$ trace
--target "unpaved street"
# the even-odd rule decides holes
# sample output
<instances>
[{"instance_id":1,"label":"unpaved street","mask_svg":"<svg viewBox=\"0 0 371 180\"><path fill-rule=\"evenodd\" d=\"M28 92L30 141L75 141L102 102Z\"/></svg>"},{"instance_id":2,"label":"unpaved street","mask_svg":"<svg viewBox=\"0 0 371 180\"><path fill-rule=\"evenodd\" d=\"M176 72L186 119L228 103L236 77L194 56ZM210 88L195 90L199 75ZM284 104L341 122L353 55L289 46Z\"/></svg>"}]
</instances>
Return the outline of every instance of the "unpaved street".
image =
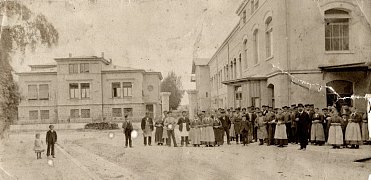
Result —
<instances>
[{"instance_id":1,"label":"unpaved street","mask_svg":"<svg viewBox=\"0 0 371 180\"><path fill-rule=\"evenodd\" d=\"M12 133L9 140L5 142L4 150L2 154L1 166L9 175L1 171L0 177L10 179L10 175L17 179L366 179L371 172L371 164L352 162L356 159L371 156L371 146L363 146L358 150L345 149L334 150L327 146L319 147L310 145L307 151L297 151L298 145L290 145L286 148L281 149L273 146L258 146L256 142L245 147L233 144L229 146L201 148L189 147L163 147L155 145L145 147L142 143L142 137L134 138L134 148L124 148L124 137L120 130L110 131L58 131L59 140L53 167L48 164L44 153L42 160L37 160L36 156L32 150L33 144L34 132ZM116 134L113 138L109 138L108 132Z\"/></svg>"}]
</instances>

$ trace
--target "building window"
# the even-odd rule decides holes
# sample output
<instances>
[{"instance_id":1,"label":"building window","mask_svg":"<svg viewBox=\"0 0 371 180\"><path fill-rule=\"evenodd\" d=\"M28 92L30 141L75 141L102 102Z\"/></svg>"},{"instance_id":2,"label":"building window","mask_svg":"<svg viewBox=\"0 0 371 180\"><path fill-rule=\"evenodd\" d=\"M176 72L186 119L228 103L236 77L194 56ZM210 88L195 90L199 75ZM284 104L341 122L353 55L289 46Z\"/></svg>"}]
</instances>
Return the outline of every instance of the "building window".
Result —
<instances>
[{"instance_id":1,"label":"building window","mask_svg":"<svg viewBox=\"0 0 371 180\"><path fill-rule=\"evenodd\" d=\"M38 96L37 85L28 85L28 99L31 100L37 100L38 98Z\"/></svg>"},{"instance_id":2,"label":"building window","mask_svg":"<svg viewBox=\"0 0 371 180\"><path fill-rule=\"evenodd\" d=\"M70 74L74 74L78 73L78 64L69 64L69 72Z\"/></svg>"},{"instance_id":3,"label":"building window","mask_svg":"<svg viewBox=\"0 0 371 180\"><path fill-rule=\"evenodd\" d=\"M244 68L246 69L248 66L248 54L247 45L247 41L246 39L243 43L244 49Z\"/></svg>"},{"instance_id":4,"label":"building window","mask_svg":"<svg viewBox=\"0 0 371 180\"><path fill-rule=\"evenodd\" d=\"M71 109L70 112L70 117L73 118L79 118L79 109Z\"/></svg>"},{"instance_id":5,"label":"building window","mask_svg":"<svg viewBox=\"0 0 371 180\"><path fill-rule=\"evenodd\" d=\"M112 108L112 116L115 117L122 117L122 109L120 108Z\"/></svg>"},{"instance_id":6,"label":"building window","mask_svg":"<svg viewBox=\"0 0 371 180\"><path fill-rule=\"evenodd\" d=\"M120 82L115 82L113 83L112 84L112 97L120 97L121 91L121 86Z\"/></svg>"},{"instance_id":7,"label":"building window","mask_svg":"<svg viewBox=\"0 0 371 180\"><path fill-rule=\"evenodd\" d=\"M206 99L208 96L208 92L206 92Z\"/></svg>"},{"instance_id":8,"label":"building window","mask_svg":"<svg viewBox=\"0 0 371 180\"><path fill-rule=\"evenodd\" d=\"M242 20L243 18L243 23L246 23L246 10L244 10L243 13Z\"/></svg>"},{"instance_id":9,"label":"building window","mask_svg":"<svg viewBox=\"0 0 371 180\"><path fill-rule=\"evenodd\" d=\"M80 66L80 73L89 73L89 63L81 63Z\"/></svg>"},{"instance_id":10,"label":"building window","mask_svg":"<svg viewBox=\"0 0 371 180\"><path fill-rule=\"evenodd\" d=\"M70 97L72 99L78 99L79 97L78 98L79 92L78 92L79 90L78 83L71 83L70 85L69 83Z\"/></svg>"},{"instance_id":11,"label":"building window","mask_svg":"<svg viewBox=\"0 0 371 180\"><path fill-rule=\"evenodd\" d=\"M242 88L241 86L237 86L236 88L235 86L235 107L241 107L242 103Z\"/></svg>"},{"instance_id":12,"label":"building window","mask_svg":"<svg viewBox=\"0 0 371 180\"><path fill-rule=\"evenodd\" d=\"M255 5L254 10L255 11L258 9L259 5L259 0L255 0L254 7Z\"/></svg>"},{"instance_id":13,"label":"building window","mask_svg":"<svg viewBox=\"0 0 371 180\"><path fill-rule=\"evenodd\" d=\"M259 61L259 48L258 44L259 46L258 39L258 30L256 29L253 34L253 47L254 51L253 49L254 55L254 62L256 65Z\"/></svg>"},{"instance_id":14,"label":"building window","mask_svg":"<svg viewBox=\"0 0 371 180\"><path fill-rule=\"evenodd\" d=\"M36 110L32 110L34 111L29 111L29 119L32 120L38 120L38 111Z\"/></svg>"},{"instance_id":15,"label":"building window","mask_svg":"<svg viewBox=\"0 0 371 180\"><path fill-rule=\"evenodd\" d=\"M238 59L239 63L238 61L239 65L239 77L242 78L242 55L240 52L239 57L239 61Z\"/></svg>"},{"instance_id":16,"label":"building window","mask_svg":"<svg viewBox=\"0 0 371 180\"><path fill-rule=\"evenodd\" d=\"M83 83L79 84L81 85L81 98L90 98L90 84L88 83Z\"/></svg>"},{"instance_id":17,"label":"building window","mask_svg":"<svg viewBox=\"0 0 371 180\"><path fill-rule=\"evenodd\" d=\"M134 116L133 115L133 108L124 108L124 115L128 115L130 117Z\"/></svg>"},{"instance_id":18,"label":"building window","mask_svg":"<svg viewBox=\"0 0 371 180\"><path fill-rule=\"evenodd\" d=\"M47 84L40 84L39 87L39 99L42 100L48 100L49 98L49 85Z\"/></svg>"},{"instance_id":19,"label":"building window","mask_svg":"<svg viewBox=\"0 0 371 180\"><path fill-rule=\"evenodd\" d=\"M331 9L326 11L325 12L325 50L328 51L340 51L349 50L349 21L350 17L348 12L341 10L335 9Z\"/></svg>"},{"instance_id":20,"label":"building window","mask_svg":"<svg viewBox=\"0 0 371 180\"><path fill-rule=\"evenodd\" d=\"M272 56L272 33L273 29L272 28L272 19L270 16L266 21L266 35L265 33L266 39L266 58L268 58Z\"/></svg>"},{"instance_id":21,"label":"building window","mask_svg":"<svg viewBox=\"0 0 371 180\"><path fill-rule=\"evenodd\" d=\"M40 114L41 120L48 120L49 118L49 110L40 110Z\"/></svg>"},{"instance_id":22,"label":"building window","mask_svg":"<svg viewBox=\"0 0 371 180\"><path fill-rule=\"evenodd\" d=\"M254 0L251 0L250 4L251 2L251 14L253 14L255 10L255 4Z\"/></svg>"},{"instance_id":23,"label":"building window","mask_svg":"<svg viewBox=\"0 0 371 180\"><path fill-rule=\"evenodd\" d=\"M81 109L81 118L90 118L90 109Z\"/></svg>"},{"instance_id":24,"label":"building window","mask_svg":"<svg viewBox=\"0 0 371 180\"><path fill-rule=\"evenodd\" d=\"M131 97L132 95L132 83L130 82L123 82L123 97Z\"/></svg>"}]
</instances>

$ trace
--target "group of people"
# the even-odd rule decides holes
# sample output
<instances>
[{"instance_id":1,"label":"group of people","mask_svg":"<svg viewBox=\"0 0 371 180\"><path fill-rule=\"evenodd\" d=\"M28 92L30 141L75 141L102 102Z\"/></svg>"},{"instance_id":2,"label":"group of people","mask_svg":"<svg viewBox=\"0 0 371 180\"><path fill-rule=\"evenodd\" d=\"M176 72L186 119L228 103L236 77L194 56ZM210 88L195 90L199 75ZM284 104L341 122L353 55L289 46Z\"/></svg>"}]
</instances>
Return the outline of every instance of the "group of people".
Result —
<instances>
[{"instance_id":1,"label":"group of people","mask_svg":"<svg viewBox=\"0 0 371 180\"><path fill-rule=\"evenodd\" d=\"M49 129L46 134L47 153L48 158L50 155L54 158L55 158L55 154L54 145L56 144L57 140L57 134L55 130L54 129L54 125L49 125ZM34 146L33 150L34 150L37 156L37 159L42 159L41 154L45 151L44 147L44 143L40 138L40 133L36 133L35 135Z\"/></svg>"},{"instance_id":2,"label":"group of people","mask_svg":"<svg viewBox=\"0 0 371 180\"><path fill-rule=\"evenodd\" d=\"M353 148L358 149L360 144L371 144L368 132L367 117L367 113L358 112L356 108L345 105L341 108L340 112L334 107L328 107L321 109L315 108L313 104L299 104L297 105L285 106L281 108L274 108L267 106L258 107L238 108L220 109L208 112L203 111L199 113L192 119L189 118L187 112L183 111L181 117L175 117L172 111L164 111L164 118L160 118L155 121L146 112L146 116L142 119L141 126L143 133L144 141L144 145L151 145L153 130L156 138L154 140L157 145L166 145L170 146L172 140L174 147L177 147L174 128L179 128L181 146L185 146L192 145L196 147L203 145L207 147L223 145L225 134L228 146L233 140L238 144L242 144L245 146L253 142L259 142L259 145L276 145L279 147L284 147L289 143L296 144L300 144L300 150L305 150L309 142L315 145L323 146L326 142L334 148Z\"/></svg>"}]
</instances>

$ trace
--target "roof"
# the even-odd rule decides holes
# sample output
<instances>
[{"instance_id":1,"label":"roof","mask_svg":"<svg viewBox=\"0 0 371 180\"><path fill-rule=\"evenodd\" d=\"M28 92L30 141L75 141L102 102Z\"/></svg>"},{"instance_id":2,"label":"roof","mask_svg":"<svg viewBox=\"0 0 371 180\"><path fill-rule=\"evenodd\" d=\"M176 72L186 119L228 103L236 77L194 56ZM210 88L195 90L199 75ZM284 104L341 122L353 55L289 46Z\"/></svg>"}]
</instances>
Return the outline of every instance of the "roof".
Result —
<instances>
[{"instance_id":1,"label":"roof","mask_svg":"<svg viewBox=\"0 0 371 180\"><path fill-rule=\"evenodd\" d=\"M318 68L319 68L323 71L363 71L371 70L371 62L361 62L359 63L342 64L332 65L319 65Z\"/></svg>"},{"instance_id":2,"label":"roof","mask_svg":"<svg viewBox=\"0 0 371 180\"><path fill-rule=\"evenodd\" d=\"M263 80L267 80L267 77L262 77L258 76L260 77L247 77L238 79L223 81L222 84L227 84L225 85L229 84L232 84L241 82L252 81Z\"/></svg>"},{"instance_id":3,"label":"roof","mask_svg":"<svg viewBox=\"0 0 371 180\"><path fill-rule=\"evenodd\" d=\"M163 78L161 72L149 71L147 71L143 69L137 69L129 67L125 67L111 64L110 65L102 67L102 72L107 73L130 72L138 72L148 74L154 74L159 76L160 80L164 79Z\"/></svg>"},{"instance_id":4,"label":"roof","mask_svg":"<svg viewBox=\"0 0 371 180\"><path fill-rule=\"evenodd\" d=\"M109 61L106 59L102 57L92 56L77 56L73 57L61 58L56 58L53 60L58 61L68 61L72 60L87 61L91 61L93 60L100 61L107 65L111 64L111 60Z\"/></svg>"},{"instance_id":5,"label":"roof","mask_svg":"<svg viewBox=\"0 0 371 180\"><path fill-rule=\"evenodd\" d=\"M196 68L196 66L207 66L209 61L211 60L208 58L194 58L192 64L192 74L195 74Z\"/></svg>"}]
</instances>

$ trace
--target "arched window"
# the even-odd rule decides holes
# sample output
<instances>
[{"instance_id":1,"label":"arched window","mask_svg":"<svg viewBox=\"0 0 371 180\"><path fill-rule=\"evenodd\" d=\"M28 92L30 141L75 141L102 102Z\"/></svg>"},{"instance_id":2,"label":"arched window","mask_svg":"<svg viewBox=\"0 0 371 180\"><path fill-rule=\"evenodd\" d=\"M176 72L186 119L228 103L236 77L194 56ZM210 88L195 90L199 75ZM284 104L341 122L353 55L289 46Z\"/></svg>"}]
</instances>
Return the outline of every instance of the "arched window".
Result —
<instances>
[{"instance_id":1,"label":"arched window","mask_svg":"<svg viewBox=\"0 0 371 180\"><path fill-rule=\"evenodd\" d=\"M348 12L343 10L337 9L330 9L325 11L325 50L328 51L340 51L349 50L349 21L350 17Z\"/></svg>"},{"instance_id":2,"label":"arched window","mask_svg":"<svg viewBox=\"0 0 371 180\"><path fill-rule=\"evenodd\" d=\"M254 55L253 53L254 62L256 65L259 61L259 49L258 44L259 46L258 39L258 30L256 29L253 34L253 51Z\"/></svg>"},{"instance_id":3,"label":"arched window","mask_svg":"<svg viewBox=\"0 0 371 180\"><path fill-rule=\"evenodd\" d=\"M239 67L238 65L239 71L239 76L241 79L242 75L242 56L240 52L238 61Z\"/></svg>"},{"instance_id":4,"label":"arched window","mask_svg":"<svg viewBox=\"0 0 371 180\"><path fill-rule=\"evenodd\" d=\"M266 41L266 58L268 58L272 56L272 30L273 32L272 25L272 17L268 17L265 23L266 27L265 35Z\"/></svg>"}]
</instances>

